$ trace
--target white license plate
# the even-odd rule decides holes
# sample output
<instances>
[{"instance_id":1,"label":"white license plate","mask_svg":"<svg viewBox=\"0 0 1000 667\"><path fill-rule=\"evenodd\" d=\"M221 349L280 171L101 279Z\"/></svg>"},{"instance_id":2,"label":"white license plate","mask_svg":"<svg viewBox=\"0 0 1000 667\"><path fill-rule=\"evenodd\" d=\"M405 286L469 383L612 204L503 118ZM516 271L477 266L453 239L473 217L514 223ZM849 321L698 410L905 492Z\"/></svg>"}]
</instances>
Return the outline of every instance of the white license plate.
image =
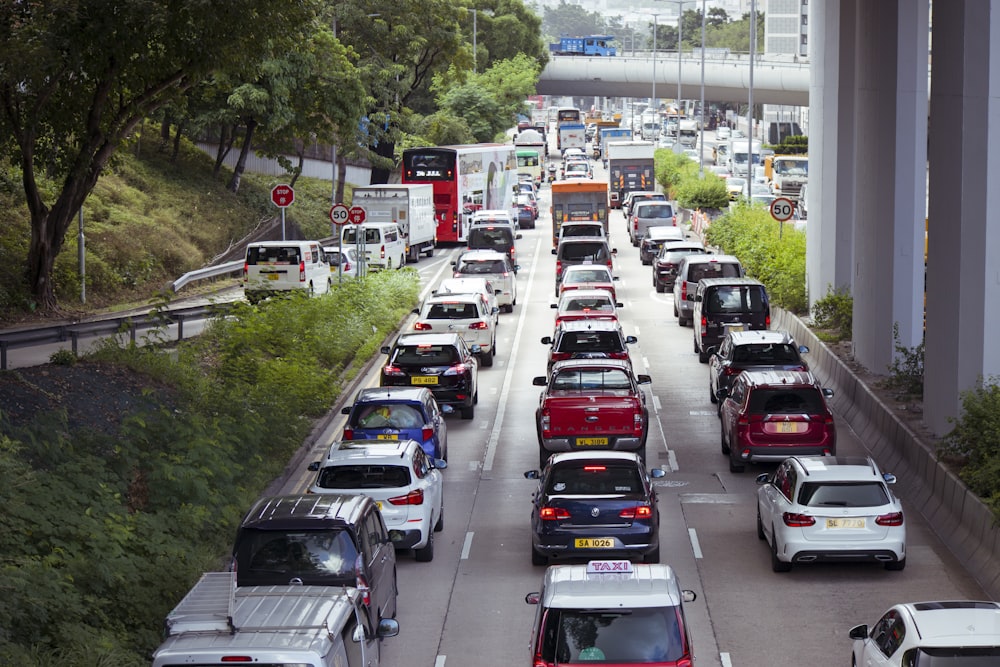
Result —
<instances>
[{"instance_id":1,"label":"white license plate","mask_svg":"<svg viewBox=\"0 0 1000 667\"><path fill-rule=\"evenodd\" d=\"M866 520L863 518L840 518L834 519L826 519L826 529L864 529L866 526Z\"/></svg>"}]
</instances>

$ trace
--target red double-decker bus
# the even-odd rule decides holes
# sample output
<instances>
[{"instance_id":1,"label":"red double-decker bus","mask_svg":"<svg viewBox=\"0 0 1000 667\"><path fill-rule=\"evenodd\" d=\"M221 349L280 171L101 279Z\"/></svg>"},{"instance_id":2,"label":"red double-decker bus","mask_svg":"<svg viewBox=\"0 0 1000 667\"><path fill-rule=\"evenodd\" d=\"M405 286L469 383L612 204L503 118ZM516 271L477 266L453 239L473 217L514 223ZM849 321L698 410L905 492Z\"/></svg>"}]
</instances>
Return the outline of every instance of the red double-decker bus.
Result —
<instances>
[{"instance_id":1,"label":"red double-decker bus","mask_svg":"<svg viewBox=\"0 0 1000 667\"><path fill-rule=\"evenodd\" d=\"M432 183L438 242L465 242L470 218L475 211L485 209L509 210L517 218L514 210L514 191L517 181L517 164L514 146L509 144L471 144L447 146L410 148L403 151L402 183Z\"/></svg>"}]
</instances>

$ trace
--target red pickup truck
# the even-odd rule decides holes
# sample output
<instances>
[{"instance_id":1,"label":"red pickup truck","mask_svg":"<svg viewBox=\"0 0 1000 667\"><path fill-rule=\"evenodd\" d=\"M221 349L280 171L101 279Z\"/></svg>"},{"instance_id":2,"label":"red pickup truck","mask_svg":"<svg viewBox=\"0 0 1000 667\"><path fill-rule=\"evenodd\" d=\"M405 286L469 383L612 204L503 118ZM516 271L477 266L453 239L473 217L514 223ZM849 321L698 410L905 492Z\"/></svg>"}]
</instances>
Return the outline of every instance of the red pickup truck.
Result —
<instances>
[{"instance_id":1,"label":"red pickup truck","mask_svg":"<svg viewBox=\"0 0 1000 667\"><path fill-rule=\"evenodd\" d=\"M555 452L581 450L620 450L636 452L645 460L645 445L648 429L648 412L645 394L639 386L652 383L649 375L634 375L628 360L608 359L573 359L555 362L550 375L533 378L533 385L543 387L536 412L536 426L539 445L540 464L543 468L549 456Z\"/></svg>"}]
</instances>

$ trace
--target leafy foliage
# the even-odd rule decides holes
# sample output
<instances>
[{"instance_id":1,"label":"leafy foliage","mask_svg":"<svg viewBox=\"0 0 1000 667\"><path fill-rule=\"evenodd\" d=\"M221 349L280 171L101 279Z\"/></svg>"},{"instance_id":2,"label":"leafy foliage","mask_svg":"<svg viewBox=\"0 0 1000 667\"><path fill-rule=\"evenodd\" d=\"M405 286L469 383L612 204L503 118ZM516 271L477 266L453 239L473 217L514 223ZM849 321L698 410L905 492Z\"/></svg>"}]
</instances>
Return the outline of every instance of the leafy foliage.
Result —
<instances>
[{"instance_id":1,"label":"leafy foliage","mask_svg":"<svg viewBox=\"0 0 1000 667\"><path fill-rule=\"evenodd\" d=\"M0 543L0 664L63 664L142 665L159 642L163 617L203 571L220 568L245 508L277 477L307 434L313 419L326 411L352 375L352 362L367 359L417 300L418 279L410 270L383 273L349 282L324 297L276 299L241 308L214 323L203 337L180 346L170 358L153 347L105 345L91 358L128 367L148 377L148 386L170 387L170 393L148 393L153 407L127 416L116 435L70 429L65 413L44 417L26 429L0 428L0 500L5 507ZM71 660L62 655L71 646Z\"/></svg>"},{"instance_id":2,"label":"leafy foliage","mask_svg":"<svg viewBox=\"0 0 1000 667\"><path fill-rule=\"evenodd\" d=\"M890 376L883 381L886 387L903 391L908 396L922 398L924 382L924 363L925 339L916 346L910 349L900 342L898 323L893 323L893 337L895 354L893 360L888 367Z\"/></svg>"},{"instance_id":3,"label":"leafy foliage","mask_svg":"<svg viewBox=\"0 0 1000 667\"><path fill-rule=\"evenodd\" d=\"M816 333L820 338L829 342L851 339L853 334L853 299L846 287L835 289L829 284L826 296L814 302L812 312L815 325L819 328L833 333L821 336L820 332Z\"/></svg>"},{"instance_id":4,"label":"leafy foliage","mask_svg":"<svg viewBox=\"0 0 1000 667\"><path fill-rule=\"evenodd\" d=\"M805 233L775 221L764 208L741 203L735 210L727 212L711 223L706 233L706 241L739 258L748 276L760 280L766 287L773 303L793 313L804 313L807 308L805 289L805 258L806 244Z\"/></svg>"},{"instance_id":5,"label":"leafy foliage","mask_svg":"<svg viewBox=\"0 0 1000 667\"><path fill-rule=\"evenodd\" d=\"M996 518L1000 522L1000 380L994 376L985 381L981 377L977 386L961 394L962 411L959 418L952 420L954 426L939 448L939 454L954 460L960 465L959 476L993 511Z\"/></svg>"}]
</instances>

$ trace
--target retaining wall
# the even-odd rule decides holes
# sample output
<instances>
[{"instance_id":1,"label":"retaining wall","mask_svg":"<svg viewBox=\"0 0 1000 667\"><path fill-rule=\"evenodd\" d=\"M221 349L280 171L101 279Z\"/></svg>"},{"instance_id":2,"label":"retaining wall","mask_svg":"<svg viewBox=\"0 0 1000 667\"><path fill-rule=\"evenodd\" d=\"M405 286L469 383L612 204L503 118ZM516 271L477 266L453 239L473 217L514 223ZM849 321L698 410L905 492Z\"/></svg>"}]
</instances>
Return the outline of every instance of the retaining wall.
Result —
<instances>
[{"instance_id":1,"label":"retaining wall","mask_svg":"<svg viewBox=\"0 0 1000 667\"><path fill-rule=\"evenodd\" d=\"M952 472L939 462L932 447L923 441L904 423L796 316L776 308L773 312L772 328L789 330L798 343L810 347L810 368L821 382L836 393L830 402L836 413L850 425L882 469L897 474L896 493L908 505L908 511L916 510L925 518L934 531L993 599L1000 599L1000 530L990 509Z\"/></svg>"}]
</instances>

